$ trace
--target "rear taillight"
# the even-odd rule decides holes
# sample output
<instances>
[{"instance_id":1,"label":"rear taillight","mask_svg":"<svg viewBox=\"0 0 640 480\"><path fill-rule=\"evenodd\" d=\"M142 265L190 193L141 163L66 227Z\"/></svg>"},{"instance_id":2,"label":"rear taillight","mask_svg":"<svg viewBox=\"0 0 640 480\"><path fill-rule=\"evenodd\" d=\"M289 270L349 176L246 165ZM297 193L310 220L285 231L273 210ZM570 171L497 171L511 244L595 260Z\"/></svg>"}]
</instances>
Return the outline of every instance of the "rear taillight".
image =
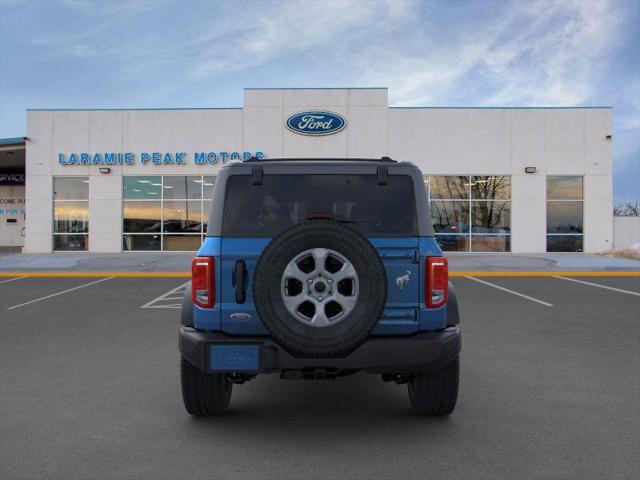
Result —
<instances>
[{"instance_id":1,"label":"rear taillight","mask_svg":"<svg viewBox=\"0 0 640 480\"><path fill-rule=\"evenodd\" d=\"M446 258L440 257L430 257L426 259L426 290L425 294L427 306L431 308L439 307L443 305L447 302L448 294L448 263Z\"/></svg>"},{"instance_id":2,"label":"rear taillight","mask_svg":"<svg viewBox=\"0 0 640 480\"><path fill-rule=\"evenodd\" d=\"M195 257L192 262L192 300L195 305L205 308L210 308L214 306L215 300L214 292L215 288L214 276L215 264L214 258L210 257Z\"/></svg>"}]
</instances>

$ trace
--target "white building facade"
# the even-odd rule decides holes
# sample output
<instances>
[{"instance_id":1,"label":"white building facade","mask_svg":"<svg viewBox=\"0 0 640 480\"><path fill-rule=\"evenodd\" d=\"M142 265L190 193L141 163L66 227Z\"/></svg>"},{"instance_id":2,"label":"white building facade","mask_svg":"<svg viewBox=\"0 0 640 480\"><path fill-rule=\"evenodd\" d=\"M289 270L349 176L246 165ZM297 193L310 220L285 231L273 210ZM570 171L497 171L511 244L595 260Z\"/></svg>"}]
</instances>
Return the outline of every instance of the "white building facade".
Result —
<instances>
[{"instance_id":1,"label":"white building facade","mask_svg":"<svg viewBox=\"0 0 640 480\"><path fill-rule=\"evenodd\" d=\"M377 158L385 156L419 165L429 187L434 230L445 250L532 253L551 251L597 252L613 248L612 189L612 108L389 108L387 88L364 89L245 89L243 108L92 110L31 110L27 111L25 252L84 250L95 252L116 252L132 250L196 250L206 230L206 220L216 173L226 161L246 159L251 156L270 158ZM286 127L287 120L296 113L325 111L340 116L346 125L337 133L318 136L302 135Z\"/></svg>"}]
</instances>

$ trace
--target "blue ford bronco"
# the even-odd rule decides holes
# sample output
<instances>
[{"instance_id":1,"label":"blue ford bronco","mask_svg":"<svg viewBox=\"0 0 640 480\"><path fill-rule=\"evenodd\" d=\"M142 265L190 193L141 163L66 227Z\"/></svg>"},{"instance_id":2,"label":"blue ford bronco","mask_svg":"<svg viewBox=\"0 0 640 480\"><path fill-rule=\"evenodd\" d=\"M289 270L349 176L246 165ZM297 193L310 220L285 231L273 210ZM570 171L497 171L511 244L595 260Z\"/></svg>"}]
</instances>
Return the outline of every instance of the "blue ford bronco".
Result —
<instances>
[{"instance_id":1,"label":"blue ford bronco","mask_svg":"<svg viewBox=\"0 0 640 480\"><path fill-rule=\"evenodd\" d=\"M451 415L457 401L461 339L457 298L448 277L448 264L433 236L430 213L422 173L414 164L383 159L253 159L243 162L231 162L221 169L215 185L206 238L193 261L191 286L183 299L179 340L183 402L189 414L199 416L222 415L229 407L233 384L241 384L261 373L279 372L283 379L333 379L361 371L380 374L383 380L408 385L410 405L416 414L434 416Z\"/></svg>"}]
</instances>

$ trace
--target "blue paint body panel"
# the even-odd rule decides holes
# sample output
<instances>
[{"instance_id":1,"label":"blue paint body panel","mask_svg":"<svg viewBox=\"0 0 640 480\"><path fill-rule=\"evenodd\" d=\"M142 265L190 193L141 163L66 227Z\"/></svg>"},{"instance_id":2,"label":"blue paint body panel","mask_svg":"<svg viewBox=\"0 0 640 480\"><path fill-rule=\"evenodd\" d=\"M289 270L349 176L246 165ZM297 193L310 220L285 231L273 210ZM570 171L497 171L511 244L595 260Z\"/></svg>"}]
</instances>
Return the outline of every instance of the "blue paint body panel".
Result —
<instances>
[{"instance_id":1,"label":"blue paint body panel","mask_svg":"<svg viewBox=\"0 0 640 480\"><path fill-rule=\"evenodd\" d=\"M195 256L208 256L219 257L221 253L222 237L206 237Z\"/></svg>"},{"instance_id":2,"label":"blue paint body panel","mask_svg":"<svg viewBox=\"0 0 640 480\"><path fill-rule=\"evenodd\" d=\"M223 344L215 344L210 346L210 359L209 366L211 370L226 371L254 371L259 369L260 365L260 345Z\"/></svg>"},{"instance_id":3,"label":"blue paint body panel","mask_svg":"<svg viewBox=\"0 0 640 480\"><path fill-rule=\"evenodd\" d=\"M252 291L253 277L258 259L272 238L222 238L221 282L222 290L220 299L221 319L221 331L236 335L268 335L268 332L260 320L254 304ZM248 277L246 281L246 303L237 305L235 298L236 291L233 282L236 261L242 259L246 266ZM249 314L249 318L239 319L230 318L235 313Z\"/></svg>"},{"instance_id":4,"label":"blue paint body panel","mask_svg":"<svg viewBox=\"0 0 640 480\"><path fill-rule=\"evenodd\" d=\"M409 335L420 331L444 329L446 322L446 306L436 309L428 309L425 305L425 258L432 256L441 256L442 252L433 237L372 237L368 239L375 248L383 261L387 277L387 300L382 317L371 335ZM194 308L194 326L198 329L223 332L233 335L269 335L260 319L254 304L251 286L256 265L261 254L272 238L255 238L207 237L196 255L215 257L216 300L214 309ZM247 269L246 290L246 302L242 304L236 303L233 279L237 260L244 260Z\"/></svg>"},{"instance_id":5,"label":"blue paint body panel","mask_svg":"<svg viewBox=\"0 0 640 480\"><path fill-rule=\"evenodd\" d=\"M420 281L418 260L419 256L418 247L418 237L372 237L368 239L376 249L384 264L387 278L387 301L383 311L383 316L372 332L372 335L406 335L414 333L418 330L417 314L416 309L419 296ZM408 282L400 287L397 278L407 278Z\"/></svg>"}]
</instances>

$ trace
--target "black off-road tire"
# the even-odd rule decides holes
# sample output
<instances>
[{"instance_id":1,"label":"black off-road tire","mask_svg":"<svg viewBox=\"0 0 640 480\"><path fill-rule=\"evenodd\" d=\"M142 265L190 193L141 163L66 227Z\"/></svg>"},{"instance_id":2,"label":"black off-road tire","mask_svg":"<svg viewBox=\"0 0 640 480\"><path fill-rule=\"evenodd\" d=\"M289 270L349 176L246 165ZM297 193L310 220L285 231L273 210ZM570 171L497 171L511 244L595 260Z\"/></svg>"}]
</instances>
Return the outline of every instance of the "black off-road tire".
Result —
<instances>
[{"instance_id":1,"label":"black off-road tire","mask_svg":"<svg viewBox=\"0 0 640 480\"><path fill-rule=\"evenodd\" d=\"M219 416L224 414L229 407L233 384L227 380L223 374L209 374L203 373L181 357L181 379L182 393L184 405L188 413L195 416Z\"/></svg>"},{"instance_id":2,"label":"black off-road tire","mask_svg":"<svg viewBox=\"0 0 640 480\"><path fill-rule=\"evenodd\" d=\"M432 373L418 373L413 380L408 383L408 390L411 407L415 415L426 416L443 416L450 415L454 410L457 402L459 382L459 357L455 357L457 358L444 367L437 371Z\"/></svg>"},{"instance_id":3,"label":"black off-road tire","mask_svg":"<svg viewBox=\"0 0 640 480\"><path fill-rule=\"evenodd\" d=\"M329 220L313 220L290 228L273 239L265 249L256 266L252 290L257 311L263 323L275 340L284 348L293 353L308 356L336 356L352 351L366 339L381 317L387 296L387 279L383 263L372 244L361 234L348 226ZM314 248L326 248L338 252L349 260L357 272L359 284L358 299L352 311L343 319L335 324L320 328L307 325L292 316L282 301L281 290L282 275L288 263L298 254Z\"/></svg>"}]
</instances>

